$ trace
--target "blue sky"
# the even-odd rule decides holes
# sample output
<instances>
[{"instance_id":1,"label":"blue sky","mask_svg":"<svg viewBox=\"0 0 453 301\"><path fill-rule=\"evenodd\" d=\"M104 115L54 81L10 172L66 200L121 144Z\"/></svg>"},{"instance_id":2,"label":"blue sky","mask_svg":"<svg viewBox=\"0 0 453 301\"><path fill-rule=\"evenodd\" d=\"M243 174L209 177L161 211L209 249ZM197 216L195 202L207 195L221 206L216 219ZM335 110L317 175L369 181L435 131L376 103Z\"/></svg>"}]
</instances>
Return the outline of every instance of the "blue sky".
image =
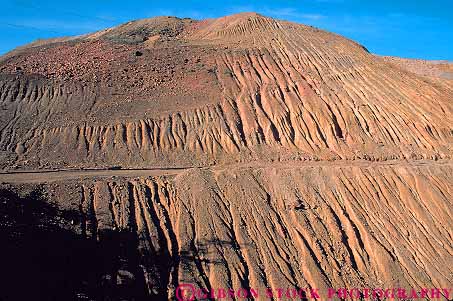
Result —
<instances>
[{"instance_id":1,"label":"blue sky","mask_svg":"<svg viewBox=\"0 0 453 301\"><path fill-rule=\"evenodd\" d=\"M246 11L255 11L265 15L311 25L346 36L361 43L373 53L411 58L440 59L453 61L453 0L383 0L379 1L353 0L246 1L194 1L96 0L51 1L47 0L36 1L26 0L1 0L0 20L0 54L4 54L11 49L39 38L44 38L82 34L117 25L131 20L161 15L171 15L199 19L216 17Z\"/></svg>"}]
</instances>

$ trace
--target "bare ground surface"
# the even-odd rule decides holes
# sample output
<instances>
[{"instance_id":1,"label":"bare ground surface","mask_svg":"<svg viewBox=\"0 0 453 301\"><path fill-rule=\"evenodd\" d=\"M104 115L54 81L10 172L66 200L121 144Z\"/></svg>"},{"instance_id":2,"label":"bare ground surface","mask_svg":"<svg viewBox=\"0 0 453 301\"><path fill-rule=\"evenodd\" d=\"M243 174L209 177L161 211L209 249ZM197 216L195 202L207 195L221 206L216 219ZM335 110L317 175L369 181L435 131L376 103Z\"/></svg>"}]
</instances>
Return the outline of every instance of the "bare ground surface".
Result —
<instances>
[{"instance_id":1,"label":"bare ground surface","mask_svg":"<svg viewBox=\"0 0 453 301\"><path fill-rule=\"evenodd\" d=\"M69 300L78 295L96 300L173 300L178 283L191 283L201 288L315 288L364 287L447 288L453 286L453 165L453 88L450 63L377 57L353 41L315 28L248 13L201 21L164 17L135 21L84 36L36 42L13 51L0 59L0 205L1 213L0 234L9 255L0 258L5 269L0 278L7 301L30 299L32 291L23 290L24 273L38 280L35 287L43 299ZM44 278L39 275L46 268L50 271ZM70 266L68 257L78 261Z\"/></svg>"},{"instance_id":2,"label":"bare ground surface","mask_svg":"<svg viewBox=\"0 0 453 301\"><path fill-rule=\"evenodd\" d=\"M177 283L192 283L198 287L252 287L262 291L269 287L275 288L312 287L324 292L331 287L450 287L451 283L453 186L451 184L452 162L397 162L371 163L367 162L344 164L319 162L306 164L266 164L262 166L231 166L224 168L193 168L177 170L119 171L62 171L54 173L55 179L45 173L33 173L6 175L13 184L2 184L3 188L23 194L39 189L47 201L64 210L73 210L81 217L71 222L75 231L87 239L103 241L104 233L121 229L138 238L132 247L137 253L120 258L124 266L112 274L130 272L137 280L129 289L138 284L154 298L173 299ZM117 243L121 245L127 242L120 238ZM103 275L113 275L107 270Z\"/></svg>"},{"instance_id":3,"label":"bare ground surface","mask_svg":"<svg viewBox=\"0 0 453 301\"><path fill-rule=\"evenodd\" d=\"M173 167L169 168L161 167L154 167L135 169L84 169L32 170L25 170L0 172L0 183L6 184L29 183L45 183L49 182L71 180L95 178L102 178L123 177L127 178L136 177L147 177L158 176L177 175L194 169L209 170L216 173L231 169L261 169L265 168L288 169L293 168L334 167L353 167L372 168L382 166L399 166L403 167L436 166L451 166L453 161L449 160L443 160L437 161L425 160L411 161L392 160L383 162L357 161L319 161L297 162L274 162L270 163L264 162L254 162L230 164L226 166L205 166Z\"/></svg>"}]
</instances>

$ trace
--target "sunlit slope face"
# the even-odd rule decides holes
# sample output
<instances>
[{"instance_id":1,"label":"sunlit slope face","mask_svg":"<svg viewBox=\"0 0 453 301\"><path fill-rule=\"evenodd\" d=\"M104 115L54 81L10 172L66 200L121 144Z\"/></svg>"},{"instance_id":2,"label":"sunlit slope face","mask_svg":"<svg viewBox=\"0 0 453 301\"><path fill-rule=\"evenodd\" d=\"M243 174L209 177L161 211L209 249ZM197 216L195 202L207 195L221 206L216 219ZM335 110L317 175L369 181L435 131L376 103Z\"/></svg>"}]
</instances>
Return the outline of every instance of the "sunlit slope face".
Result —
<instances>
[{"instance_id":1,"label":"sunlit slope face","mask_svg":"<svg viewBox=\"0 0 453 301\"><path fill-rule=\"evenodd\" d=\"M349 287L418 288L447 287L452 285L452 226L453 82L436 71L449 72L448 66L430 67L422 62L377 57L349 39L306 26L248 13L200 21L163 17L136 21L85 36L36 42L15 51L0 59L0 165L5 172L0 174L0 188L17 191L42 190L42 198L77 213L78 218L67 223L78 239L88 240L103 260L88 267L86 273L74 274L74 288L83 283L101 291L106 279L121 279L107 294L114 294L117 289L130 297L142 294L159 300L174 299L177 286L184 282L203 289L239 288L319 288L323 301L329 288ZM17 173L14 168L32 172ZM106 244L112 248L97 250Z\"/></svg>"},{"instance_id":2,"label":"sunlit slope face","mask_svg":"<svg viewBox=\"0 0 453 301\"><path fill-rule=\"evenodd\" d=\"M159 18L137 21L86 36L22 49L4 59L1 65L2 136L0 145L12 161L56 165L72 162L77 165L124 163L133 166L150 162L170 160L188 163L202 156L209 161L253 156L259 152L289 151L303 158L338 159L446 158L452 155L452 85L442 84L404 71L370 54L362 46L339 36L302 25L271 19L255 14L241 14L218 19L199 21L171 18Z\"/></svg>"},{"instance_id":3,"label":"sunlit slope face","mask_svg":"<svg viewBox=\"0 0 453 301\"><path fill-rule=\"evenodd\" d=\"M121 177L70 179L62 177L44 185L24 185L30 189L41 189L48 200L67 210L75 211L79 218L71 223L75 232L88 241L111 247L93 252L88 249L75 255L93 262L80 276L91 286L106 294L114 294L118 289L132 297L146 290L146 295L173 301L177 286L183 283L206 289L256 289L263 297L265 289L317 288L322 299L327 299L328 289L343 288L399 288L419 290L423 288L447 288L451 285L452 261L452 248L451 243L453 187L451 177L453 165L443 163L403 163L385 164L378 162L362 164L337 162L270 164L259 167L228 166L223 168L181 170L172 175L141 177ZM129 280L103 291L103 279L118 275ZM103 264L103 273L95 277L99 264ZM21 183L16 189L25 189ZM49 181L45 178L36 180Z\"/></svg>"}]
</instances>

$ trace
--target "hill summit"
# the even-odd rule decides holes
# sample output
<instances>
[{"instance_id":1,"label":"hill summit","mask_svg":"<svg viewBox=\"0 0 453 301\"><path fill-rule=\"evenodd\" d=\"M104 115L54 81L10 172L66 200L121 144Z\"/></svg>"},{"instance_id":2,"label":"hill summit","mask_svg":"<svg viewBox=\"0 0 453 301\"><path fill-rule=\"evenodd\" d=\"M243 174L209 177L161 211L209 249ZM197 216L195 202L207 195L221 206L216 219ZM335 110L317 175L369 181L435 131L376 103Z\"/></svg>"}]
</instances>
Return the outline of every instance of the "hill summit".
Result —
<instances>
[{"instance_id":1,"label":"hill summit","mask_svg":"<svg viewBox=\"0 0 453 301\"><path fill-rule=\"evenodd\" d=\"M426 288L451 286L452 280L453 136L453 87L451 63L380 57L350 39L309 26L273 19L251 12L214 19L198 20L162 17L134 21L83 36L38 41L15 50L0 58L0 177L3 204L34 201L22 195L39 189L39 198L78 215L68 225L77 236L90 242L102 262L82 248L75 258L92 258L79 264L82 271L66 281L79 289L90 287L103 292L121 292L131 297L174 299L177 286L184 282L203 289L319 288L323 301L329 288Z\"/></svg>"}]
</instances>

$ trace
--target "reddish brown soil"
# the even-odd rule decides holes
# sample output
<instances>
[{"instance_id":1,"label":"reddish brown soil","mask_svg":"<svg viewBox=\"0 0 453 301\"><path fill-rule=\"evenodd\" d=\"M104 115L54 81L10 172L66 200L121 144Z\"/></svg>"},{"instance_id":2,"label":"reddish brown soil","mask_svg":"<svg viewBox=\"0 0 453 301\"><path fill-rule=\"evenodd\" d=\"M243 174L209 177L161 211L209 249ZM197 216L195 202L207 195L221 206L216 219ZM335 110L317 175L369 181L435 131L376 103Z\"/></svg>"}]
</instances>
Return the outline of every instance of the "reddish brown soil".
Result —
<instances>
[{"instance_id":1,"label":"reddish brown soil","mask_svg":"<svg viewBox=\"0 0 453 301\"><path fill-rule=\"evenodd\" d=\"M328 287L451 287L453 280L452 210L453 200L453 84L446 74L451 71L451 65L378 57L353 41L311 27L273 19L251 13L200 21L164 17L131 22L118 27L80 37L42 41L18 49L0 59L0 162L3 172L0 178L6 188L22 192L41 187L47 199L64 208L76 209L83 218L72 226L85 237L101 242L105 231L132 232L134 256L124 258L124 265L111 275L115 286L121 286L123 275L130 275L154 298L173 298L177 284L183 282L206 288L233 287L273 288L314 287L326 292Z\"/></svg>"}]
</instances>

